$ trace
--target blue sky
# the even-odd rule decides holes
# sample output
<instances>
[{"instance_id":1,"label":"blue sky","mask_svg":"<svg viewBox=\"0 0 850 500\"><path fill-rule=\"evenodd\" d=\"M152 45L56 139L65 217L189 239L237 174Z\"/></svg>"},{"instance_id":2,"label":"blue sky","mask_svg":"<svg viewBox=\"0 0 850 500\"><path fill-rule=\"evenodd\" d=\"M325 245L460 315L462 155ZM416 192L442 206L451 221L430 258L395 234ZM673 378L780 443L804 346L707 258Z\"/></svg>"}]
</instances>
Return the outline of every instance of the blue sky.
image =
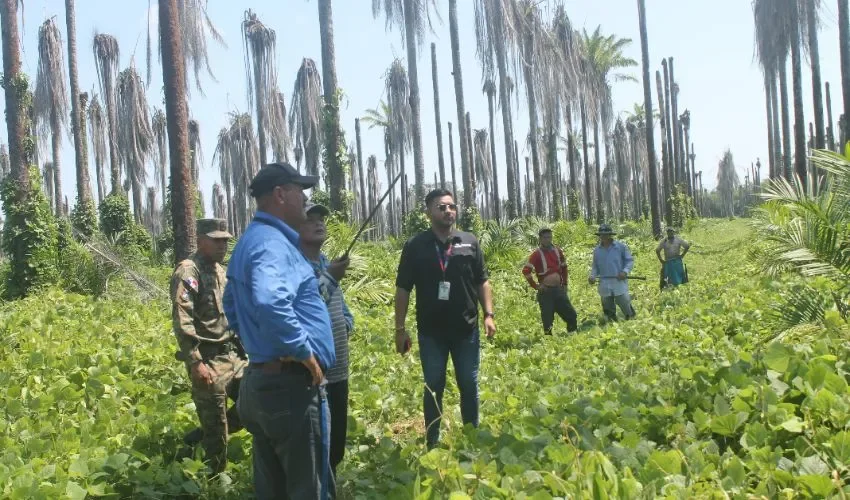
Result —
<instances>
[{"instance_id":1,"label":"blue sky","mask_svg":"<svg viewBox=\"0 0 850 500\"><path fill-rule=\"evenodd\" d=\"M673 56L680 89L679 110L690 109L697 170L702 170L706 186L714 186L718 160L727 148L731 149L743 181L743 168L760 157L767 170L767 147L762 76L753 59L752 11L749 0L647 0L651 65L658 70L663 57ZM212 162L217 132L226 124L228 111L248 111L240 22L247 7L253 9L264 23L277 31L278 81L288 101L302 57L314 58L320 67L320 47L316 0L269 0L237 1L213 0L209 2L209 16L227 41L226 49L210 40L210 59L217 82L205 75L201 78L206 97L193 92L190 101L190 115L200 123L204 161L200 182L207 202L218 173ZM354 119L377 105L383 94L383 75L395 57L406 58L406 51L398 31L386 32L383 19L373 19L370 0L334 0L334 14L337 70L340 87L344 90L342 121L349 144L354 140ZM95 30L117 36L121 51L120 69L127 67L133 59L143 73L148 1L77 0L77 31L80 89L90 91L97 86L91 43ZM437 0L442 20L427 37L419 58L423 140L427 181L437 169L437 160L429 43L436 42L445 152L448 156L447 121L456 121L448 21L448 0ZM640 62L640 43L636 0L566 0L566 6L575 26L591 31L599 24L604 32L635 40L625 53ZM481 91L481 71L476 59L472 0L459 0L460 42L466 104L475 128L487 128L487 102ZM37 66L37 31L46 17L55 15L65 37L64 0L27 0L22 36L24 69L34 80ZM837 19L834 2L827 2L820 42L823 80L830 82L833 90L833 114L837 121L841 106ZM616 83L613 92L615 112L625 112L644 99L641 83ZM73 145L70 135L62 143L63 187L70 200L75 191ZM383 157L382 133L363 127L363 154ZM148 104L162 106L161 73L155 54L152 83L148 91ZM514 112L516 137L526 137L528 119L523 100ZM501 126L497 118L497 157L503 194L505 182ZM807 121L812 120L810 74L805 64L804 87ZM639 79L640 66L631 71ZM5 143L5 121L0 128ZM520 156L530 154L521 147Z\"/></svg>"}]
</instances>

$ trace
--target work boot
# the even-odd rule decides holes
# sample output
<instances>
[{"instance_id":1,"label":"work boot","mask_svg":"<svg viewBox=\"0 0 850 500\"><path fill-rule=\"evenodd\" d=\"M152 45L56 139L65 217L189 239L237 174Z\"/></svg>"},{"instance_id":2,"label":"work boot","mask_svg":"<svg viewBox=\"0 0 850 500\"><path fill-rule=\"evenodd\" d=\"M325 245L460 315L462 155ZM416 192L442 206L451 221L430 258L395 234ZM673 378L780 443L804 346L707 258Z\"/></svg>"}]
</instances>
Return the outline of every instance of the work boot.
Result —
<instances>
[{"instance_id":1,"label":"work boot","mask_svg":"<svg viewBox=\"0 0 850 500\"><path fill-rule=\"evenodd\" d=\"M199 427L187 433L183 438L184 445L191 447L195 446L201 442L203 438L203 430Z\"/></svg>"}]
</instances>

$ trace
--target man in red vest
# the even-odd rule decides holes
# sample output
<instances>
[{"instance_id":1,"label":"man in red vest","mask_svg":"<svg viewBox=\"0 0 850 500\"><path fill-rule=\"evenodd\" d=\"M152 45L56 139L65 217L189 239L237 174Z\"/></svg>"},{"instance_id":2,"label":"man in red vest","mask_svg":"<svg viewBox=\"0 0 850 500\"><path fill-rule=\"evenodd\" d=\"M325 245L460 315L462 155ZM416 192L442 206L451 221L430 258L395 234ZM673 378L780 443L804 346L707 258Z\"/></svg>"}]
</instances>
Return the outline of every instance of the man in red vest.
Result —
<instances>
[{"instance_id":1,"label":"man in red vest","mask_svg":"<svg viewBox=\"0 0 850 500\"><path fill-rule=\"evenodd\" d=\"M537 291L537 300L540 307L541 317L545 334L551 335L555 312L567 323L569 333L577 330L577 314L570 302L567 292L568 276L568 267L563 251L552 243L552 229L544 228L539 231L539 248L532 253L522 271L530 286Z\"/></svg>"}]
</instances>

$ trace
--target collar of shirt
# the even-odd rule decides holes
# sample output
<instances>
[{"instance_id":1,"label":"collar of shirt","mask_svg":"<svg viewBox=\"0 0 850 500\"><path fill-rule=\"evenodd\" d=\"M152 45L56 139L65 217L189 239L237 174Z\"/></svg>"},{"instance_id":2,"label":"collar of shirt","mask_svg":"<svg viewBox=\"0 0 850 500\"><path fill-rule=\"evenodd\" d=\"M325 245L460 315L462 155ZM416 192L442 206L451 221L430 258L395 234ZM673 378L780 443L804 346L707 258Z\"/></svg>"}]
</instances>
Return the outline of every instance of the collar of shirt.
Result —
<instances>
[{"instance_id":1,"label":"collar of shirt","mask_svg":"<svg viewBox=\"0 0 850 500\"><path fill-rule=\"evenodd\" d=\"M318 261L314 261L308 258L308 262L310 263L313 268L315 272L319 273L325 271L329 264L326 257L323 253L320 253Z\"/></svg>"},{"instance_id":2,"label":"collar of shirt","mask_svg":"<svg viewBox=\"0 0 850 500\"><path fill-rule=\"evenodd\" d=\"M300 242L300 238L299 234L283 221L280 219L264 211L258 210L255 215L254 219L272 226L279 230L290 242L293 246L298 247Z\"/></svg>"}]
</instances>

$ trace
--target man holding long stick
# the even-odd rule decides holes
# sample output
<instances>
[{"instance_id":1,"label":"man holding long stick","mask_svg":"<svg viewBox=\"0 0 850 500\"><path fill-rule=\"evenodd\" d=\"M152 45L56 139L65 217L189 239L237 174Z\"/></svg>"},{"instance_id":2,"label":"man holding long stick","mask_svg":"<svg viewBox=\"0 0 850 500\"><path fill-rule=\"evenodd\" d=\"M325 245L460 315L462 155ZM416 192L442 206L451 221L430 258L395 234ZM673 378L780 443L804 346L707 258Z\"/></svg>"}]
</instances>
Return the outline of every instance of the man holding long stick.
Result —
<instances>
[{"instance_id":1,"label":"man holding long stick","mask_svg":"<svg viewBox=\"0 0 850 500\"><path fill-rule=\"evenodd\" d=\"M608 224L601 224L596 234L599 238L600 244L593 250L593 262L589 282L594 285L599 278L598 290L604 314L610 321L617 321L616 309L618 305L628 321L634 318L635 312L629 295L627 278L633 267L634 261L629 249L624 243L613 240L616 234Z\"/></svg>"}]
</instances>

